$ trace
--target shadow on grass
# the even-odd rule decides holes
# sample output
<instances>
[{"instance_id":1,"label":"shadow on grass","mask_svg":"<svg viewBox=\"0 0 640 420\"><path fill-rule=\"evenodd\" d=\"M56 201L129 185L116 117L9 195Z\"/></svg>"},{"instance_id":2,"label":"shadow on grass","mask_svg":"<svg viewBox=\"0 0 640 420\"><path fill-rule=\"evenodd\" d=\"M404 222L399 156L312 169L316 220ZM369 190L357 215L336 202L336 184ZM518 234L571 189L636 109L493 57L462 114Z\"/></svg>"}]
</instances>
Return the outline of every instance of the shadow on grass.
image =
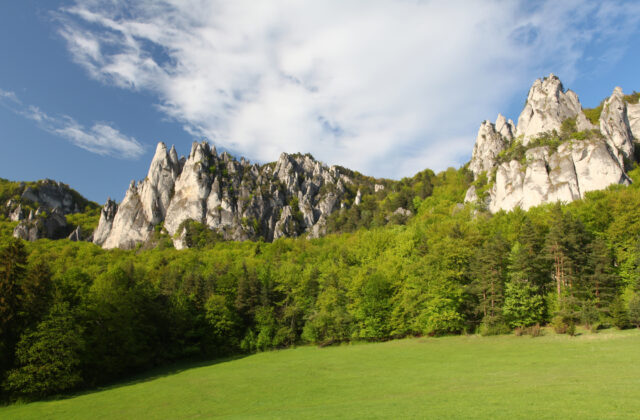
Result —
<instances>
[{"instance_id":1,"label":"shadow on grass","mask_svg":"<svg viewBox=\"0 0 640 420\"><path fill-rule=\"evenodd\" d=\"M212 360L190 360L177 362L170 364L153 368L146 371L133 373L132 375L125 378L121 378L110 383L63 394L56 395L41 399L31 400L18 400L14 404L0 405L0 408L8 406L40 402L48 402L65 400L95 393L139 384L178 374L188 370L216 365L242 359L252 354L241 354Z\"/></svg>"}]
</instances>

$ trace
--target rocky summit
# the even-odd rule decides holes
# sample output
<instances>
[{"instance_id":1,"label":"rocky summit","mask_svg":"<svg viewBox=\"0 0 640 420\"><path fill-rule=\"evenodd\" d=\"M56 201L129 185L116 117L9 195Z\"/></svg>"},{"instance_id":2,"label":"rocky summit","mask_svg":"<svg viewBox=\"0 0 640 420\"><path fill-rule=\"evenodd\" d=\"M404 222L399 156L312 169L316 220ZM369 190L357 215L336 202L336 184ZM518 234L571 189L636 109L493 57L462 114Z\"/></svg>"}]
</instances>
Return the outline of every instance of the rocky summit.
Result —
<instances>
[{"instance_id":1,"label":"rocky summit","mask_svg":"<svg viewBox=\"0 0 640 420\"><path fill-rule=\"evenodd\" d=\"M21 183L17 186L14 197L10 199L4 204L4 208L0 208L0 213L6 214L9 220L19 222L13 232L13 236L32 241L43 238L58 239L68 237L70 230L65 215L78 213L86 210L91 203L67 185L50 179L35 182ZM75 231L72 235L74 240L80 240L82 236L81 231Z\"/></svg>"},{"instance_id":2,"label":"rocky summit","mask_svg":"<svg viewBox=\"0 0 640 420\"><path fill-rule=\"evenodd\" d=\"M629 184L630 180L625 171L635 159L636 142L640 137L640 105L627 102L621 88L615 88L611 96L602 102L600 107L589 111L589 119L585 113L576 94L570 90L565 90L559 79L552 74L548 77L535 81L530 90L523 110L519 117L517 126L499 115L495 123L486 121L481 124L469 166L475 181L466 193L465 202L477 202L490 211L511 210L517 207L525 209L544 203L560 201L569 202L583 197L589 191L603 189L612 184Z\"/></svg>"},{"instance_id":3,"label":"rocky summit","mask_svg":"<svg viewBox=\"0 0 640 420\"><path fill-rule=\"evenodd\" d=\"M132 248L151 239L156 231L167 231L177 248L186 248L189 230L194 222L205 226L227 240L263 239L269 241L285 236L297 236L305 234L309 237L317 237L325 233L327 217L342 206L345 195L345 183L352 183L351 179L336 166L328 167L308 155L282 153L277 162L262 165L252 164L244 159L237 160L226 152L218 154L215 147L203 142L193 144L188 157L179 159L174 147L168 150L164 143L159 143L146 178L138 183L132 181L120 205L109 199L102 210L99 224L94 233L93 242L106 248Z\"/></svg>"}]
</instances>

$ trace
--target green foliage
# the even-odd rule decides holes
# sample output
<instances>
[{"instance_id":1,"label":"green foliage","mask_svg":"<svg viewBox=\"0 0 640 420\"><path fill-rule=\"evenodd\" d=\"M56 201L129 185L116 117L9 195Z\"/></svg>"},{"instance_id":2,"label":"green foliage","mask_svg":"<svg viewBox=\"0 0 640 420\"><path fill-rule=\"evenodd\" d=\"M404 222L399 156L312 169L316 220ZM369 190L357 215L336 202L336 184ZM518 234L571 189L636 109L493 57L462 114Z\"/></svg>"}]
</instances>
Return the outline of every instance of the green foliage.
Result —
<instances>
[{"instance_id":1,"label":"green foliage","mask_svg":"<svg viewBox=\"0 0 640 420\"><path fill-rule=\"evenodd\" d=\"M82 336L82 330L67 303L54 305L48 317L38 325L35 331L27 331L21 338L16 350L17 367L9 373L4 387L15 395L30 398L36 398L73 389L82 383L81 356L85 346Z\"/></svg>"},{"instance_id":2,"label":"green foliage","mask_svg":"<svg viewBox=\"0 0 640 420\"><path fill-rule=\"evenodd\" d=\"M205 248L210 248L223 239L221 234L211 229L204 224L191 220L187 220L181 224L177 232L184 232L184 237L185 245L190 248L202 249Z\"/></svg>"},{"instance_id":3,"label":"green foliage","mask_svg":"<svg viewBox=\"0 0 640 420\"><path fill-rule=\"evenodd\" d=\"M618 296L613 302L611 306L611 313L613 325L620 329L629 328L629 316L626 305L622 297Z\"/></svg>"},{"instance_id":4,"label":"green foliage","mask_svg":"<svg viewBox=\"0 0 640 420\"><path fill-rule=\"evenodd\" d=\"M527 250L516 241L511 251L509 258L509 262L510 276L509 280L505 285L505 294L503 310L503 314L506 320L511 327L526 327L539 323L543 320L544 310L544 301L542 297L539 293L538 287L534 285L528 271Z\"/></svg>"},{"instance_id":5,"label":"green foliage","mask_svg":"<svg viewBox=\"0 0 640 420\"><path fill-rule=\"evenodd\" d=\"M351 206L347 209L332 213L328 218L327 227L328 232L335 233L352 232L361 228L371 228L384 226L389 224L395 225L408 223L409 217L394 212L400 208L411 211L414 215L424 199L432 195L435 187L443 181L442 173L436 176L430 169L420 172L411 178L404 178L400 181L378 180L363 176L359 173L342 169L356 180L354 185L347 185L348 196ZM353 203L358 190L362 194L361 203L357 206ZM320 191L320 195L325 194L332 185L326 183ZM384 188L376 192L374 185L382 185Z\"/></svg>"},{"instance_id":6,"label":"green foliage","mask_svg":"<svg viewBox=\"0 0 640 420\"><path fill-rule=\"evenodd\" d=\"M85 212L79 213L75 213L66 215L67 223L72 226L79 226L83 234L89 237L97 227L99 222L101 212L100 208L96 207L94 208L88 208Z\"/></svg>"},{"instance_id":7,"label":"green foliage","mask_svg":"<svg viewBox=\"0 0 640 420\"><path fill-rule=\"evenodd\" d=\"M593 124L597 126L599 125L599 120L603 109L604 101L602 101L597 107L588 109L583 109L583 111L588 120Z\"/></svg>"},{"instance_id":8,"label":"green foliage","mask_svg":"<svg viewBox=\"0 0 640 420\"><path fill-rule=\"evenodd\" d=\"M640 329L640 295L635 292L629 301L628 306L628 319L631 324L636 327Z\"/></svg>"},{"instance_id":9,"label":"green foliage","mask_svg":"<svg viewBox=\"0 0 640 420\"><path fill-rule=\"evenodd\" d=\"M640 99L640 93L634 90L632 94L628 95L624 95L624 97L623 97L626 102L630 104L638 104Z\"/></svg>"}]
</instances>

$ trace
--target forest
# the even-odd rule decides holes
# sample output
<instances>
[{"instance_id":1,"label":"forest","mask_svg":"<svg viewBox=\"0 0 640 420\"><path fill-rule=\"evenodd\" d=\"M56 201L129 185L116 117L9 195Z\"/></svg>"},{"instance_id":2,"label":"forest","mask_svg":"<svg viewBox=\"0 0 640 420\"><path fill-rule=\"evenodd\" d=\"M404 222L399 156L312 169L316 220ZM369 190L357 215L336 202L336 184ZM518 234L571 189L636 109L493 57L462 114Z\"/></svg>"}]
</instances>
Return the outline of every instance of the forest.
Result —
<instances>
[{"instance_id":1,"label":"forest","mask_svg":"<svg viewBox=\"0 0 640 420\"><path fill-rule=\"evenodd\" d=\"M640 326L640 169L628 173L635 181L630 187L615 185L569 204L548 204L531 209L491 214L476 204L461 204L472 177L465 167L436 173L425 172L384 199L401 202L415 213L411 218L388 221L378 214L386 206L363 197L363 206L338 212L331 222L331 234L319 239L285 238L272 242L226 242L202 229L192 229L191 249L176 251L160 230L153 244L130 251L104 250L92 243L57 240L21 241L10 236L15 223L0 219L0 380L2 401L29 400L107 384L151 368L183 360L202 360L300 345L326 346L351 341L381 341L404 337L461 334L496 334L539 335L541 326L550 326L558 333L574 334L578 324L595 331L606 327L631 328Z\"/></svg>"}]
</instances>

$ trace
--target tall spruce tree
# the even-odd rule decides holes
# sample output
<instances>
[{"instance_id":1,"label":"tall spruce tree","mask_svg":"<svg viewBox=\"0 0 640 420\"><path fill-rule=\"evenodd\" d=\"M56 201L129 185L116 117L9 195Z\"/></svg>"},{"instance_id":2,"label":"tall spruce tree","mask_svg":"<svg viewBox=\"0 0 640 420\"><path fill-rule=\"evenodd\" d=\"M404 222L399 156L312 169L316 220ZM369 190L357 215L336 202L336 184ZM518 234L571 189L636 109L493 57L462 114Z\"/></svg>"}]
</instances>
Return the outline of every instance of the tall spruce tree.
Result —
<instances>
[{"instance_id":1,"label":"tall spruce tree","mask_svg":"<svg viewBox=\"0 0 640 420\"><path fill-rule=\"evenodd\" d=\"M504 283L506 279L509 249L509 246L505 239L500 234L496 234L485 241L483 245L479 248L470 264L470 273L472 280L470 286L470 290L476 297L478 303L477 307L477 311L482 317L485 322L492 321L501 314L502 310Z\"/></svg>"}]
</instances>

